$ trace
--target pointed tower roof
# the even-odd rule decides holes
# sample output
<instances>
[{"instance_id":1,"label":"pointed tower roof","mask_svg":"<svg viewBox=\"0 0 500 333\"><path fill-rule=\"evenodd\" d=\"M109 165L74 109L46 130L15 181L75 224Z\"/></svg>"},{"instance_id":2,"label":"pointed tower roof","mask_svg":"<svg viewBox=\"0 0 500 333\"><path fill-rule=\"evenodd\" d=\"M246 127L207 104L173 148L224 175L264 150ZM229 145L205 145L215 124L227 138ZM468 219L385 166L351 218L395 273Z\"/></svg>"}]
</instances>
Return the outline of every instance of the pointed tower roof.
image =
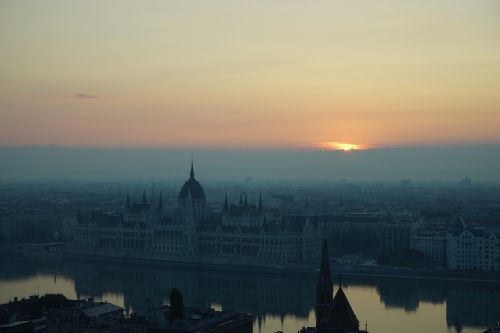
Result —
<instances>
[{"instance_id":1,"label":"pointed tower roof","mask_svg":"<svg viewBox=\"0 0 500 333\"><path fill-rule=\"evenodd\" d=\"M194 168L194 164L192 159L191 163L190 178L190 179L194 179L195 177Z\"/></svg>"},{"instance_id":2,"label":"pointed tower roof","mask_svg":"<svg viewBox=\"0 0 500 333\"><path fill-rule=\"evenodd\" d=\"M333 300L332 309L332 315L331 317L335 326L335 327L353 330L359 328L359 322L343 290L342 286L340 281L339 287L335 296Z\"/></svg>"},{"instance_id":3,"label":"pointed tower roof","mask_svg":"<svg viewBox=\"0 0 500 333\"><path fill-rule=\"evenodd\" d=\"M244 194L240 193L240 197L239 202L240 205L243 205L243 195Z\"/></svg>"},{"instance_id":4,"label":"pointed tower roof","mask_svg":"<svg viewBox=\"0 0 500 333\"><path fill-rule=\"evenodd\" d=\"M248 205L247 194L248 193L245 193L244 198L244 205L247 206Z\"/></svg>"},{"instance_id":5,"label":"pointed tower roof","mask_svg":"<svg viewBox=\"0 0 500 333\"><path fill-rule=\"evenodd\" d=\"M329 282L332 280L329 260L328 247L327 239L325 238L323 241L322 251L321 258L320 271L318 279L318 283L321 282Z\"/></svg>"},{"instance_id":6,"label":"pointed tower roof","mask_svg":"<svg viewBox=\"0 0 500 333\"><path fill-rule=\"evenodd\" d=\"M449 228L448 226L448 231L457 236L465 230L467 229L467 225L463 218L460 215L454 222L450 223Z\"/></svg>"},{"instance_id":7,"label":"pointed tower roof","mask_svg":"<svg viewBox=\"0 0 500 333\"><path fill-rule=\"evenodd\" d=\"M259 200L258 207L259 211L262 211L263 210L262 197L261 193L259 193Z\"/></svg>"}]
</instances>

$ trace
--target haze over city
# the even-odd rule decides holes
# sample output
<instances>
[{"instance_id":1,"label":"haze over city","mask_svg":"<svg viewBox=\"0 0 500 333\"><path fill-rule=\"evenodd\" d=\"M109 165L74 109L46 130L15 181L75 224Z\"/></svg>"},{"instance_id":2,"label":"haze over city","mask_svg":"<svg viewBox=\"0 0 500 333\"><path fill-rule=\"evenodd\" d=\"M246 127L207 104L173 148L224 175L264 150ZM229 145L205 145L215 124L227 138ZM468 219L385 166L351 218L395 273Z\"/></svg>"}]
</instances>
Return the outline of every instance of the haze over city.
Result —
<instances>
[{"instance_id":1,"label":"haze over city","mask_svg":"<svg viewBox=\"0 0 500 333\"><path fill-rule=\"evenodd\" d=\"M500 333L500 0L314 0L210 0L0 0L0 267L0 333L423 333Z\"/></svg>"},{"instance_id":2,"label":"haze over city","mask_svg":"<svg viewBox=\"0 0 500 333\"><path fill-rule=\"evenodd\" d=\"M26 147L0 147L0 154L3 158L0 168L0 181L72 181L112 180L117 181L180 181L186 177L186 169L193 158L198 170L198 175L206 181L219 183L242 182L249 176L257 183L267 182L312 183L324 182L333 183L344 181L392 182L407 179L428 183L457 183L468 176L478 183L498 183L500 179L500 145L477 145L479 146L381 148L348 152L312 149L282 150L248 149L242 150L186 149L124 148Z\"/></svg>"}]
</instances>

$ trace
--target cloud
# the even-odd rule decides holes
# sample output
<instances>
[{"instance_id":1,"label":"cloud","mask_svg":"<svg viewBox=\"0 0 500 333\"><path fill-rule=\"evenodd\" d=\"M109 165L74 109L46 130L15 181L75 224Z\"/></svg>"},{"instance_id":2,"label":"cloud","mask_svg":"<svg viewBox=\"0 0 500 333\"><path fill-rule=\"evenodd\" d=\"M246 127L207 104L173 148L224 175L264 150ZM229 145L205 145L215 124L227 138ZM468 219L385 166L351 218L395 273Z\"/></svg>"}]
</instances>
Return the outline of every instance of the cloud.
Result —
<instances>
[{"instance_id":1,"label":"cloud","mask_svg":"<svg viewBox=\"0 0 500 333\"><path fill-rule=\"evenodd\" d=\"M75 96L76 98L85 99L98 99L99 97L99 96L87 94L79 93L78 92Z\"/></svg>"}]
</instances>

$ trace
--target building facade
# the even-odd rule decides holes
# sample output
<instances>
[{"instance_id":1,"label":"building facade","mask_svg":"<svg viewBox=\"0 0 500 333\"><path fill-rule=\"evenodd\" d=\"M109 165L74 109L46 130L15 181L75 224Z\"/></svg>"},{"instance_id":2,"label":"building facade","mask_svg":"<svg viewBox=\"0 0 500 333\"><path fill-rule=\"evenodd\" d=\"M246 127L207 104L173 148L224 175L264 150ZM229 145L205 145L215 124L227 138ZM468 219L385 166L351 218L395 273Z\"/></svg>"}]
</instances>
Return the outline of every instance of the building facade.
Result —
<instances>
[{"instance_id":1,"label":"building facade","mask_svg":"<svg viewBox=\"0 0 500 333\"><path fill-rule=\"evenodd\" d=\"M500 228L496 227L469 227L461 217L450 229L447 234L446 247L447 245L447 269L452 270L473 271L500 272Z\"/></svg>"},{"instance_id":2,"label":"building facade","mask_svg":"<svg viewBox=\"0 0 500 333\"><path fill-rule=\"evenodd\" d=\"M411 234L410 246L412 250L416 250L420 252L428 259L433 262L441 264L445 264L446 254L446 231L424 230L418 229L420 230L413 230Z\"/></svg>"},{"instance_id":3,"label":"building facade","mask_svg":"<svg viewBox=\"0 0 500 333\"><path fill-rule=\"evenodd\" d=\"M101 211L95 211L86 216L79 216L72 249L75 253L158 259L195 260L223 263L268 264L282 264L308 262L319 257L319 231L318 224L312 222L306 217L299 221L281 217L272 221L267 221L261 196L256 205L249 203L246 195L241 195L238 203L229 204L227 194L221 214L208 213L206 195L202 186L195 178L193 166L191 166L190 177L179 190L177 206L172 215L166 212L161 195L152 203L144 193L141 201L132 204L128 195L124 210L105 213Z\"/></svg>"},{"instance_id":4,"label":"building facade","mask_svg":"<svg viewBox=\"0 0 500 333\"><path fill-rule=\"evenodd\" d=\"M381 229L380 234L380 255L385 256L400 255L406 251L410 248L410 225L407 223L384 223Z\"/></svg>"}]
</instances>

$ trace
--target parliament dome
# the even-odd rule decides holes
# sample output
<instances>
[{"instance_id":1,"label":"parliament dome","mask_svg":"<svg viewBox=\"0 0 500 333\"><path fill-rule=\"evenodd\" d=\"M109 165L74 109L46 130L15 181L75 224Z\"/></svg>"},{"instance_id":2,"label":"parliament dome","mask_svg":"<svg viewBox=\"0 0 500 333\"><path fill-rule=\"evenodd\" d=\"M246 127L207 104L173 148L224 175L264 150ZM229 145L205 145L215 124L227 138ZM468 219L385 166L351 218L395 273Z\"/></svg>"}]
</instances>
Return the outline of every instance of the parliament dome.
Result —
<instances>
[{"instance_id":1,"label":"parliament dome","mask_svg":"<svg viewBox=\"0 0 500 333\"><path fill-rule=\"evenodd\" d=\"M179 204L186 204L189 198L194 202L200 203L204 206L206 202L206 197L205 192L203 188L199 182L195 178L193 164L191 164L190 178L185 182L180 191L178 197Z\"/></svg>"}]
</instances>

